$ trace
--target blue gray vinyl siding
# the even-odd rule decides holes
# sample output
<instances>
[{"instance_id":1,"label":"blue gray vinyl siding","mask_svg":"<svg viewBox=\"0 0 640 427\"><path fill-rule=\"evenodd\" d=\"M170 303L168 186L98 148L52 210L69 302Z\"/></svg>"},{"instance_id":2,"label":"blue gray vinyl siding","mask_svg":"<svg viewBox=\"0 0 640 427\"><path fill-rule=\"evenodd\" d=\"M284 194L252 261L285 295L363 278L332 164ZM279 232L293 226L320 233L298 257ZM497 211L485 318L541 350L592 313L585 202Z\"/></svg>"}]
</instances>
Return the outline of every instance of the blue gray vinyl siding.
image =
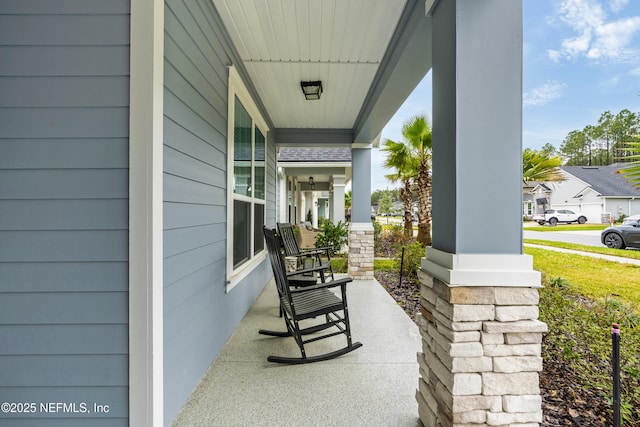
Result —
<instances>
[{"instance_id":1,"label":"blue gray vinyl siding","mask_svg":"<svg viewBox=\"0 0 640 427\"><path fill-rule=\"evenodd\" d=\"M262 262L246 280L225 294L227 244L227 121L228 73L227 66L231 64L229 47L219 25L219 20L209 0L167 1L165 6L164 171L164 384L165 425L170 423L266 283L270 271L267 262ZM275 149L269 144L268 151L267 220L275 222Z\"/></svg>"},{"instance_id":2,"label":"blue gray vinyl siding","mask_svg":"<svg viewBox=\"0 0 640 427\"><path fill-rule=\"evenodd\" d=\"M0 426L128 426L128 198L129 0L83 0L31 1L9 0L0 2L0 196L0 402L36 403L31 413L0 413ZM109 405L108 413L94 413L93 404Z\"/></svg>"}]
</instances>

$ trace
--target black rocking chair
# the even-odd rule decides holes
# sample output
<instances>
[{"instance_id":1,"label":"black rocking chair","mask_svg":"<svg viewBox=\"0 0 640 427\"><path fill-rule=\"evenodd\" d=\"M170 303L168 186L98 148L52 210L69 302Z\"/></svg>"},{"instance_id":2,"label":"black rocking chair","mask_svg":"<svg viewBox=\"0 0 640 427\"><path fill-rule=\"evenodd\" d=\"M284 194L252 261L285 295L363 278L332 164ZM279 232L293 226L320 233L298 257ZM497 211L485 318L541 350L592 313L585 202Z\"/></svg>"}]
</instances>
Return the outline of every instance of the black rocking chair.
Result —
<instances>
[{"instance_id":1,"label":"black rocking chair","mask_svg":"<svg viewBox=\"0 0 640 427\"><path fill-rule=\"evenodd\" d=\"M287 328L286 332L259 330L260 334L279 337L286 337L293 336L301 352L301 357L268 356L268 361L277 363L294 364L309 363L332 359L350 352L362 346L362 343L352 341L347 303L346 288L347 283L351 282L353 278L343 278L305 287L291 287L287 275L283 255L281 249L281 240L274 230L264 227L263 229L280 302L280 306ZM346 336L347 345L340 349L327 353L314 356L307 356L305 348L306 344L342 334ZM318 317L324 319L320 324L316 321L314 325L301 327L300 323ZM297 272L299 273L312 272L319 267L311 267ZM329 289L340 287L340 294L336 294ZM334 327L338 330L317 333Z\"/></svg>"},{"instance_id":2,"label":"black rocking chair","mask_svg":"<svg viewBox=\"0 0 640 427\"><path fill-rule=\"evenodd\" d=\"M277 223L278 233L280 236L285 253L285 256L294 256L298 258L298 264L304 269L314 268L314 271L305 273L305 276L314 276L319 275L322 282L325 282L325 275L334 281L334 276L332 268L330 255L331 249L327 247L323 248L300 249L298 244L293 226L289 223ZM305 286L305 281L301 275L298 275L297 285Z\"/></svg>"}]
</instances>

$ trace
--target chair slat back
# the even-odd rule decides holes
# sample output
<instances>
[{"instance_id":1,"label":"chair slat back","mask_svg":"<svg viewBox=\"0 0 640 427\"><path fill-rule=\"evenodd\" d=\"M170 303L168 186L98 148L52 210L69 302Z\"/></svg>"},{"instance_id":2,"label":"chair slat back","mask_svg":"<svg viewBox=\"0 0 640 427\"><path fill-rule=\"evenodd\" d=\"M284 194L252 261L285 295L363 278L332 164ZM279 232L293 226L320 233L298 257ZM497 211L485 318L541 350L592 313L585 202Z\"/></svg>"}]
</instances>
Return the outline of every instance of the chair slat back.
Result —
<instances>
[{"instance_id":1,"label":"chair slat back","mask_svg":"<svg viewBox=\"0 0 640 427\"><path fill-rule=\"evenodd\" d=\"M286 256L296 256L300 254L300 250L297 241L294 228L290 223L278 223L277 225L279 234L282 241Z\"/></svg>"},{"instance_id":2,"label":"chair slat back","mask_svg":"<svg viewBox=\"0 0 640 427\"><path fill-rule=\"evenodd\" d=\"M271 229L267 227L263 227L263 231L272 268L279 296L291 300L291 298L288 281L286 274L286 267L281 250L281 243L280 239L276 233L275 229Z\"/></svg>"}]
</instances>

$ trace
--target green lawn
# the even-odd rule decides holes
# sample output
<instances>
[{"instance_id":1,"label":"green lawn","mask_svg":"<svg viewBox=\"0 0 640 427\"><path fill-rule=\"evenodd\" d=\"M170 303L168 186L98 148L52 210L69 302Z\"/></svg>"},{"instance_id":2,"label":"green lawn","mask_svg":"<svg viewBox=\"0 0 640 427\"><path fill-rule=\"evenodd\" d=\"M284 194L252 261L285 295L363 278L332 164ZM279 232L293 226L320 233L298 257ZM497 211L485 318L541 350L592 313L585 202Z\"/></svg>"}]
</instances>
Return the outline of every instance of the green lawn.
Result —
<instances>
[{"instance_id":1,"label":"green lawn","mask_svg":"<svg viewBox=\"0 0 640 427\"><path fill-rule=\"evenodd\" d=\"M600 299L615 298L634 306L636 310L640 309L640 266L619 263L580 255L568 254L537 248L525 247L525 253L532 255L534 260L534 268L551 277L559 277L567 281L575 291L589 298Z\"/></svg>"},{"instance_id":2,"label":"green lawn","mask_svg":"<svg viewBox=\"0 0 640 427\"><path fill-rule=\"evenodd\" d=\"M585 252L601 254L633 259L640 259L640 250L617 249L613 249L605 247L587 246L576 244L533 239L524 239L524 243L528 243L533 244L568 249L576 250Z\"/></svg>"}]
</instances>

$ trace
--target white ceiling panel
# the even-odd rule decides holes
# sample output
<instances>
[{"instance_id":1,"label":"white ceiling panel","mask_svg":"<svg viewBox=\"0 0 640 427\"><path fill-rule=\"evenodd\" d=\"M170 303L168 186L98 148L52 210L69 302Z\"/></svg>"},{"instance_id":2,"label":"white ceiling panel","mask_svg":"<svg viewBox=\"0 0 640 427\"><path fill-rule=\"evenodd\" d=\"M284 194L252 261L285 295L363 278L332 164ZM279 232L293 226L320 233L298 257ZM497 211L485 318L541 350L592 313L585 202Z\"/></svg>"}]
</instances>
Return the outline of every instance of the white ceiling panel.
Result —
<instances>
[{"instance_id":1,"label":"white ceiling panel","mask_svg":"<svg viewBox=\"0 0 640 427\"><path fill-rule=\"evenodd\" d=\"M349 128L353 126L405 6L405 0L213 0L252 81L276 128ZM319 101L306 101L299 86L302 80L322 80L324 91Z\"/></svg>"}]
</instances>

